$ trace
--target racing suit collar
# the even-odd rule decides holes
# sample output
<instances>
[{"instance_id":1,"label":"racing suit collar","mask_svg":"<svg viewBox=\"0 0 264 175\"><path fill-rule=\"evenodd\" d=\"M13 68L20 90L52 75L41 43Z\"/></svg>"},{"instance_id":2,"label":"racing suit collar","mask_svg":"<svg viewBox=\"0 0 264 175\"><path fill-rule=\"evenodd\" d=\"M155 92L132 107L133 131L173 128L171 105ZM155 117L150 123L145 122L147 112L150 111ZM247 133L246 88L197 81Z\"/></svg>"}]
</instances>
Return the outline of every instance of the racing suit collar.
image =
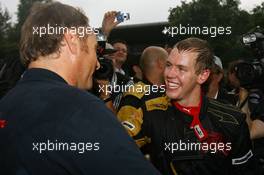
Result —
<instances>
[{"instance_id":1,"label":"racing suit collar","mask_svg":"<svg viewBox=\"0 0 264 175\"><path fill-rule=\"evenodd\" d=\"M206 102L206 97L201 93L200 101L198 106L194 107L185 107L181 105L176 101L172 101L172 103L175 107L177 109L183 113L187 114L189 116L193 117L190 126L191 129L194 129L195 134L197 138L201 141L205 141L203 140L207 139L208 135L207 131L204 129L201 123L201 120L204 118L201 116L205 116L206 108L206 103L203 102Z\"/></svg>"}]
</instances>

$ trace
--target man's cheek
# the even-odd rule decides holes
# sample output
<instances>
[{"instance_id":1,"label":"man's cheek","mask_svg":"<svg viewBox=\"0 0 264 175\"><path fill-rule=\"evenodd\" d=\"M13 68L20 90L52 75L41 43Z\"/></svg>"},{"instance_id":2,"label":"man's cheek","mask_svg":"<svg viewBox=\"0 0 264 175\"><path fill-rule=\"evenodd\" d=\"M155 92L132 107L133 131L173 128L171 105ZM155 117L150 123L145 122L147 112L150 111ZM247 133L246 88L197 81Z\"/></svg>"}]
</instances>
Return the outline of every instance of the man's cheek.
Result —
<instances>
[{"instance_id":1,"label":"man's cheek","mask_svg":"<svg viewBox=\"0 0 264 175\"><path fill-rule=\"evenodd\" d=\"M121 53L118 53L117 55L118 57L122 57L125 56Z\"/></svg>"}]
</instances>

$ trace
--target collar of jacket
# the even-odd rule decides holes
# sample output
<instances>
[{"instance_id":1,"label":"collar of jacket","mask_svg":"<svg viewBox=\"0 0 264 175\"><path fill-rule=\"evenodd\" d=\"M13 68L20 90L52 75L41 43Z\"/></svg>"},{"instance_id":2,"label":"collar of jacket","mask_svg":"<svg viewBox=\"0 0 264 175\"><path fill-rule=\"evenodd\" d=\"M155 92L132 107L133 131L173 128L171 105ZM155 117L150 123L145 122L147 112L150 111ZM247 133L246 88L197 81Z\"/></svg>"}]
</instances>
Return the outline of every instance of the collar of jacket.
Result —
<instances>
[{"instance_id":1,"label":"collar of jacket","mask_svg":"<svg viewBox=\"0 0 264 175\"><path fill-rule=\"evenodd\" d=\"M31 68L27 70L22 74L20 82L33 81L54 81L59 82L64 84L68 84L63 78L54 72L51 71L46 69L38 68Z\"/></svg>"}]
</instances>

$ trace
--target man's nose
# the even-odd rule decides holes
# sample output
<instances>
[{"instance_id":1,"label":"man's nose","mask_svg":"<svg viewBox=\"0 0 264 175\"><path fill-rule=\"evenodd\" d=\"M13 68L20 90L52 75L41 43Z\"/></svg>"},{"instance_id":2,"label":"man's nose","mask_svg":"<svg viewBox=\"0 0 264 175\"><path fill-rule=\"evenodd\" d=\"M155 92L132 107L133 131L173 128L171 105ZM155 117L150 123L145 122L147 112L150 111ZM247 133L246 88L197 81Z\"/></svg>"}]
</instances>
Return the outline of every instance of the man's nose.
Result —
<instances>
[{"instance_id":1,"label":"man's nose","mask_svg":"<svg viewBox=\"0 0 264 175\"><path fill-rule=\"evenodd\" d=\"M166 68L165 69L166 72L167 72L166 76L170 78L173 78L178 76L179 74L179 70L177 68L173 67L172 68L168 68L170 69ZM168 69L167 71L166 69L167 69Z\"/></svg>"}]
</instances>

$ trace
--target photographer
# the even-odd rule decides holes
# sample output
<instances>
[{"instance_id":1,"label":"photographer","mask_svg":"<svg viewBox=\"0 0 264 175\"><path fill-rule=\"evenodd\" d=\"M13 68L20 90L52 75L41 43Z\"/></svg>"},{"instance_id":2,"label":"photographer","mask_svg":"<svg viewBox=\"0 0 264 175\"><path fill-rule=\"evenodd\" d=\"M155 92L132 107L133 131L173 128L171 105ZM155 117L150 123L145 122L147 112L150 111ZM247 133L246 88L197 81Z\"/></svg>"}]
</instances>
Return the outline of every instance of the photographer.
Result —
<instances>
[{"instance_id":1,"label":"photographer","mask_svg":"<svg viewBox=\"0 0 264 175\"><path fill-rule=\"evenodd\" d=\"M250 62L243 61L241 62L237 62L233 67L233 71L241 90L246 88L243 93L245 97L243 101L245 101L244 104L248 105L248 110L250 114L250 118L251 122L250 124L251 138L254 139L258 138L263 137L264 129L261 129L261 126L263 126L264 106L264 94L263 96L264 90L264 53L264 30L258 26L252 30L248 33L243 35L242 40L243 38L243 44L249 47L253 53L254 57ZM263 140L261 148L264 144Z\"/></svg>"},{"instance_id":2,"label":"photographer","mask_svg":"<svg viewBox=\"0 0 264 175\"><path fill-rule=\"evenodd\" d=\"M249 84L245 83L244 79L240 77L242 76L241 70L245 73L250 73L248 72L250 71L241 69L241 65L247 64L246 62L241 60L236 60L238 61L231 62L229 68L228 76L230 84L237 89L238 95L238 100L236 106L240 108L247 116L247 122L249 127L250 133L250 137L253 142L253 149L254 155L259 161L262 165L263 167L264 150L263 148L264 142L264 97L263 93L261 89L257 88L259 86L256 86L257 82L256 82ZM247 81L249 80L248 78Z\"/></svg>"},{"instance_id":3,"label":"photographer","mask_svg":"<svg viewBox=\"0 0 264 175\"><path fill-rule=\"evenodd\" d=\"M250 92L248 102L249 100L249 108L251 112L252 121L250 131L251 139L257 139L264 138L264 97L263 92L262 92L258 90L251 90ZM262 147L264 145L263 143Z\"/></svg>"},{"instance_id":4,"label":"photographer","mask_svg":"<svg viewBox=\"0 0 264 175\"><path fill-rule=\"evenodd\" d=\"M106 43L108 37L113 28L123 21L126 16L122 13L114 11L106 12L102 25L102 37L100 38L101 48L101 52L98 53L98 57L101 57L100 62L103 67L95 72L95 81L99 84L94 89L101 89L99 93L99 97L104 101L109 109L115 113L119 106L123 93L120 89L127 90L126 87L134 84L132 78L126 75L124 69L123 71L122 66L127 59L128 49L127 42L120 40L116 40L112 42L113 45ZM105 92L109 90L105 88L109 86L110 94ZM111 52L105 52L106 50Z\"/></svg>"},{"instance_id":5,"label":"photographer","mask_svg":"<svg viewBox=\"0 0 264 175\"><path fill-rule=\"evenodd\" d=\"M243 112L247 114L247 122L249 126L250 130L251 139L255 139L259 138L264 137L263 131L264 132L263 126L261 129L261 127L264 123L262 122L264 119L264 96L262 90L261 90L257 88L246 88L242 86L241 85L239 78L237 78L237 74L236 70L239 63L244 63L240 61L236 62L238 61L231 63L231 72L228 73L229 80L230 84L234 87L236 87L236 91L238 92L238 100L236 104L236 106L240 108Z\"/></svg>"},{"instance_id":6,"label":"photographer","mask_svg":"<svg viewBox=\"0 0 264 175\"><path fill-rule=\"evenodd\" d=\"M263 94L261 90L257 89L247 89L241 86L241 82L237 76L237 66L245 61L239 60L229 63L228 78L229 85L233 87L236 92L238 99L236 103L236 106L240 108L242 111L248 115L248 124L252 130L252 121L253 120L257 118L262 116L263 114L262 110L264 106L263 105ZM251 133L251 138L254 139L256 134L257 134L255 129L253 129L254 130L252 134Z\"/></svg>"},{"instance_id":7,"label":"photographer","mask_svg":"<svg viewBox=\"0 0 264 175\"><path fill-rule=\"evenodd\" d=\"M233 88L234 96L237 96L237 99L235 104L234 105L238 107L243 112L247 115L247 122L249 126L251 126L250 111L249 112L248 101L248 90L241 86L241 83L237 76L237 65L244 62L243 60L235 60L237 61L230 62L228 68L228 72L227 76L228 80L228 83L231 88Z\"/></svg>"}]
</instances>

